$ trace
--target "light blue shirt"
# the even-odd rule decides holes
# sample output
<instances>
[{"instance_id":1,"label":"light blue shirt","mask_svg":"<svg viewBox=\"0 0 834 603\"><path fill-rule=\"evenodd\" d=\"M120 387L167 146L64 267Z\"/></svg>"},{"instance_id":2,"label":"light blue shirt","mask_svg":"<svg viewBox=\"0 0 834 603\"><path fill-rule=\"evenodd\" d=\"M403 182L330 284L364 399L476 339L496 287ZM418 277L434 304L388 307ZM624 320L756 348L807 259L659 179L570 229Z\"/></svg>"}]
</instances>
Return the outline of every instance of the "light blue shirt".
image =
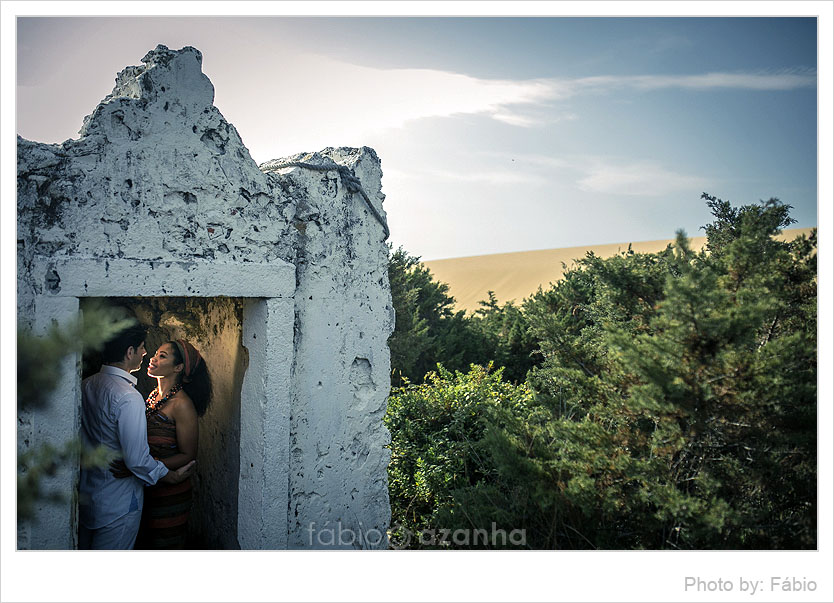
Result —
<instances>
[{"instance_id":1,"label":"light blue shirt","mask_svg":"<svg viewBox=\"0 0 834 603\"><path fill-rule=\"evenodd\" d=\"M135 388L138 379L126 371L109 365L103 365L98 373L82 381L82 402L81 433L83 444L92 448L102 445L119 452L133 476L125 478L117 478L111 474L108 467L82 468L80 478L80 496L79 507L81 523L88 528L95 529L106 525L132 511L142 508L144 486L154 484L169 472L164 464L150 456L147 438L147 428L144 399Z\"/></svg>"}]
</instances>

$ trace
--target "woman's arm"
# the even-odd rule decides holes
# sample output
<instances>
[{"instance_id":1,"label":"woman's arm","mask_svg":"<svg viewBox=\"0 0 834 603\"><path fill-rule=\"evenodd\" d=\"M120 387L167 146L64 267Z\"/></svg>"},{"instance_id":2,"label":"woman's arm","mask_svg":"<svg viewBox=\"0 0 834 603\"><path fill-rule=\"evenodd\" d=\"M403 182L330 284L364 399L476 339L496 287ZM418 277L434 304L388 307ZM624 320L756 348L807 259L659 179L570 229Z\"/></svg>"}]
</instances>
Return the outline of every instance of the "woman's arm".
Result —
<instances>
[{"instance_id":1,"label":"woman's arm","mask_svg":"<svg viewBox=\"0 0 834 603\"><path fill-rule=\"evenodd\" d=\"M198 418L191 400L183 391L182 395L170 409L166 409L176 424L177 446L180 453L161 460L169 470L175 470L196 459L198 443Z\"/></svg>"}]
</instances>

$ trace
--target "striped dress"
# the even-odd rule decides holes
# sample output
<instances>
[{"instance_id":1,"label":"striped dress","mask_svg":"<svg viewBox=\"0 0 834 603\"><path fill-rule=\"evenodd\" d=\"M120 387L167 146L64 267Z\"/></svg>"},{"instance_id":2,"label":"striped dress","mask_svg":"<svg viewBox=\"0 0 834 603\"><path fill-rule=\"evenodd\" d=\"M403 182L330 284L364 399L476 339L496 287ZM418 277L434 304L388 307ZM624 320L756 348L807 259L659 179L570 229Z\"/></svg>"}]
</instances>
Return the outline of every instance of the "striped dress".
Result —
<instances>
[{"instance_id":1,"label":"striped dress","mask_svg":"<svg viewBox=\"0 0 834 603\"><path fill-rule=\"evenodd\" d=\"M153 549L182 549L186 546L187 525L192 499L192 486L191 477L178 484L168 484L160 483L146 488L145 492L142 522L136 548ZM162 460L180 453L177 444L175 421L154 409L147 418L148 442L151 454L155 459Z\"/></svg>"}]
</instances>

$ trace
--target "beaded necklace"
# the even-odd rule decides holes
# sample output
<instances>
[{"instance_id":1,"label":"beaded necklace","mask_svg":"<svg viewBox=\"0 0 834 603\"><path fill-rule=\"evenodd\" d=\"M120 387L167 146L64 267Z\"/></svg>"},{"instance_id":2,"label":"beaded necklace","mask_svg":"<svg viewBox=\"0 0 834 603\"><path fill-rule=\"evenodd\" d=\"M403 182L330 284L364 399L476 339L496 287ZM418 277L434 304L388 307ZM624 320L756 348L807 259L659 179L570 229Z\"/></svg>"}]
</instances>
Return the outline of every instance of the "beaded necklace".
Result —
<instances>
[{"instance_id":1,"label":"beaded necklace","mask_svg":"<svg viewBox=\"0 0 834 603\"><path fill-rule=\"evenodd\" d=\"M158 394L159 396L158 388L155 388L148 397L146 401L146 415L149 417L152 413L156 411L175 394L182 389L182 383L178 383L173 386L163 398L157 400Z\"/></svg>"}]
</instances>

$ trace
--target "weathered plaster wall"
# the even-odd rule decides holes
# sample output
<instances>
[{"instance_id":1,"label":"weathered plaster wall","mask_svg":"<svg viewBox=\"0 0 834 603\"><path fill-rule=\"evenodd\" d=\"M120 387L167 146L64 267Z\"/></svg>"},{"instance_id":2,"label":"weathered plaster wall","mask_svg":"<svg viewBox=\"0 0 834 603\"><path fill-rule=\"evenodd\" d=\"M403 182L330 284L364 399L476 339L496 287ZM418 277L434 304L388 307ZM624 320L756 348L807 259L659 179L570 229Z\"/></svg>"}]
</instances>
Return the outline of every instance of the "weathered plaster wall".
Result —
<instances>
[{"instance_id":1,"label":"weathered plaster wall","mask_svg":"<svg viewBox=\"0 0 834 603\"><path fill-rule=\"evenodd\" d=\"M388 435L381 422L388 391L389 358L386 341L393 327L384 230L358 193L348 191L338 170L318 171L302 167L280 168L281 160L257 168L236 131L213 106L213 87L201 70L201 54L192 47L173 52L161 46L145 55L142 66L125 68L119 75L113 92L86 118L79 138L54 146L18 139L18 314L21 325L33 324L41 300L68 293L62 286L105 278L95 272L76 274L81 268L102 265L79 260L101 259L105 274L112 260L129 261L144 273L128 296L228 295L229 278L215 291L210 281L188 286L191 263L215 263L226 276L235 265L295 266L294 333L290 343L273 327L257 353L283 359L285 346L292 345L292 365L267 369L276 373L263 375L268 402L289 393L289 433L265 431L260 470L253 461L251 469L275 481L286 478L288 499L269 502L287 511L287 525L265 525L241 538L240 546L308 547L304 532L311 525L338 521L384 530L390 520L385 473ZM290 159L326 166L332 162L351 168L383 220L380 162L372 149L331 149ZM241 408L235 418L232 404L208 422L206 432L220 439L226 423L259 416L280 417L283 410ZM22 414L18 439L24 448L39 443L36 426L44 417ZM240 335L240 318L218 327L218 358L234 346L228 341ZM241 490L244 507L255 497L246 465L241 459ZM276 299L256 311L280 315L283 303ZM243 324L243 347L250 348L258 334ZM270 390L284 379L282 370L291 378L292 392ZM268 268L262 298L284 297L270 292ZM290 447L292 460L282 461L278 449ZM78 425L65 426L63 421L58 435L72 434ZM230 360L223 370L240 371L239 360ZM223 464L220 453L206 463ZM172 294L171 282L185 289Z\"/></svg>"},{"instance_id":2,"label":"weathered plaster wall","mask_svg":"<svg viewBox=\"0 0 834 603\"><path fill-rule=\"evenodd\" d=\"M268 261L279 258L294 263L297 231L291 225L298 199L283 193L279 182L259 171L235 130L213 106L213 86L200 70L201 54L193 48L177 52L158 49L147 54L143 67L129 67L119 74L115 90L85 119L80 138L54 146L18 140L18 195L20 255L24 270L19 271L19 303L24 309L36 293L61 283L33 281L25 268L33 254L159 260L199 258L221 262Z\"/></svg>"},{"instance_id":3,"label":"weathered plaster wall","mask_svg":"<svg viewBox=\"0 0 834 603\"><path fill-rule=\"evenodd\" d=\"M364 208L340 201L346 191L334 173L321 173L298 168L276 170L288 174L295 187L332 199L332 203L321 203L314 222L306 224L297 260L295 385L291 421L291 455L290 546L295 548L326 547L335 529L355 535L354 546L364 548L386 547L387 539L376 537L385 533L390 517L379 510L388 508L387 475L389 435L382 422L390 379L390 358L386 342L394 322L387 279L387 248L378 244L381 229ZM381 172L376 155L369 149L327 149L320 154L340 164L350 166L368 191L374 191L381 204ZM268 173L290 160L320 161L318 155L270 162L261 167ZM327 233L335 231L345 233L329 245ZM371 533L366 542L359 543L359 535Z\"/></svg>"},{"instance_id":4,"label":"weathered plaster wall","mask_svg":"<svg viewBox=\"0 0 834 603\"><path fill-rule=\"evenodd\" d=\"M18 416L18 453L24 452L38 445L47 444L60 448L77 435L80 428L80 379L76 368L80 360L79 355L71 352L55 370L67 374L69 378L59 381L48 405L39 412L21 412ZM75 548L77 544L77 533L66 528L77 522L77 471L73 466L59 465L56 474L44 477L40 487L46 494L64 496L64 504L56 504L43 500L35 504L36 523L19 523L18 528L18 549L57 549ZM78 315L79 303L77 298L39 298L30 323L35 334L45 334L54 320L61 321L69 320Z\"/></svg>"}]
</instances>

